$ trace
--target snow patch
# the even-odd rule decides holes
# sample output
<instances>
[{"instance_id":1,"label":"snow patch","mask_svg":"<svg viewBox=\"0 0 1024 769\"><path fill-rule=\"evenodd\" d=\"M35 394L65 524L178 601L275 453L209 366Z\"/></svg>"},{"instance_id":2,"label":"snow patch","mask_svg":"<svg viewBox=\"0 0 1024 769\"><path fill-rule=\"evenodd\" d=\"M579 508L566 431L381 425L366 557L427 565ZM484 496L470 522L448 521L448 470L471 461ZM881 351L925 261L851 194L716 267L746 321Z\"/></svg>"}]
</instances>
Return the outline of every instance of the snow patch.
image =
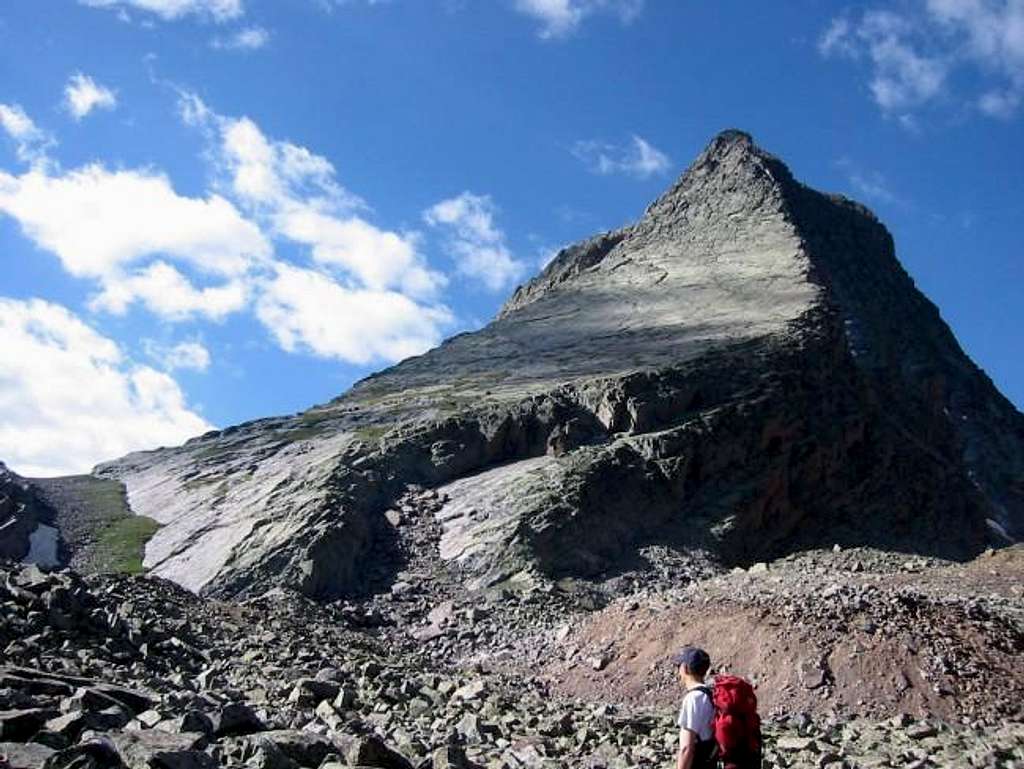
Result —
<instances>
[{"instance_id":1,"label":"snow patch","mask_svg":"<svg viewBox=\"0 0 1024 769\"><path fill-rule=\"evenodd\" d=\"M23 561L29 563L33 563L41 567L56 567L60 565L58 554L59 531L56 527L43 524L39 524L35 530L30 534L29 542L30 548Z\"/></svg>"}]
</instances>

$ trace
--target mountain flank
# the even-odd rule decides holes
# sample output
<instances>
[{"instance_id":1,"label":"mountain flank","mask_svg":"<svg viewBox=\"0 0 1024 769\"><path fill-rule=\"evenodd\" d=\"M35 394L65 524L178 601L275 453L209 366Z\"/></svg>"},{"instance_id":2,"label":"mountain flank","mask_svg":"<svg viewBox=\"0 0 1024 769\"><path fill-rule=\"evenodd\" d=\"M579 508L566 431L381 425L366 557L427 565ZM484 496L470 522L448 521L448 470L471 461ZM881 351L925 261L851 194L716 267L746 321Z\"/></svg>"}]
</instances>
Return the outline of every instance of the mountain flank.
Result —
<instances>
[{"instance_id":1,"label":"mountain flank","mask_svg":"<svg viewBox=\"0 0 1024 769\"><path fill-rule=\"evenodd\" d=\"M0 471L0 766L105 769L226 766L271 769L619 769L670 764L676 747L677 672L665 655L686 642L709 647L716 673L737 673L754 681L767 735L765 768L1024 767L1024 545L1024 418L963 353L949 329L899 264L891 236L873 214L854 201L813 191L741 131L725 131L634 224L564 249L538 277L518 289L489 325L367 378L336 399L299 414L259 420L102 464L87 476L33 480Z\"/></svg>"},{"instance_id":2,"label":"mountain flank","mask_svg":"<svg viewBox=\"0 0 1024 769\"><path fill-rule=\"evenodd\" d=\"M390 580L396 570L376 557L390 535L384 514L410 485L436 487L487 470L489 496L474 492L473 514L442 514L446 550L472 586L496 585L519 574L595 576L623 567L653 542L710 554L725 564L743 564L822 544L871 545L960 559L1019 537L1024 519L1024 418L964 354L941 317L900 266L888 230L862 205L809 189L741 131L719 134L674 185L635 224L564 249L540 275L516 291L491 324L368 378L334 401L295 416L259 421L203 436L182 447L135 454L101 466L95 474L125 483L132 510L162 524L146 549L146 567L188 587L221 595L243 594L286 583L319 596L354 594Z\"/></svg>"},{"instance_id":3,"label":"mountain flank","mask_svg":"<svg viewBox=\"0 0 1024 769\"><path fill-rule=\"evenodd\" d=\"M438 515L447 559L473 589L529 578L597 577L637 565L642 548L661 543L677 552L704 553L724 565L742 565L815 546L864 545L963 559L991 545L1015 542L1024 530L1024 418L962 352L952 333L899 264L890 233L865 207L839 196L821 194L797 182L784 164L737 130L718 134L684 174L634 224L564 249L540 275L517 289L492 323L363 380L336 400L297 415L252 422L201 436L180 447L141 452L97 467L95 477L124 483L131 510L160 524L145 550L145 567L192 589L223 596L252 594L287 583L314 597L353 595L387 586L402 565L382 558L395 534L384 515L409 488L451 486L451 504Z\"/></svg>"}]
</instances>

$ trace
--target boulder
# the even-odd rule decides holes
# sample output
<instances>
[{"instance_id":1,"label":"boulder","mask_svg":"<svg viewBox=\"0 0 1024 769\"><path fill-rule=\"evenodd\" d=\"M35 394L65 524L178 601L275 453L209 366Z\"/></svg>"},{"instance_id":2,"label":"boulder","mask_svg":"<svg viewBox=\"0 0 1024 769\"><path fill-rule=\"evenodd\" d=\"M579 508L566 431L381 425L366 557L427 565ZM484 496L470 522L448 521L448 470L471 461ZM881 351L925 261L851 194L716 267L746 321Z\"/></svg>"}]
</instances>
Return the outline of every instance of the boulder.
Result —
<instances>
[{"instance_id":1,"label":"boulder","mask_svg":"<svg viewBox=\"0 0 1024 769\"><path fill-rule=\"evenodd\" d=\"M172 734L154 730L136 731L115 732L108 735L117 752L127 769L216 769L218 762L202 749L208 744L205 735L194 733Z\"/></svg>"}]
</instances>

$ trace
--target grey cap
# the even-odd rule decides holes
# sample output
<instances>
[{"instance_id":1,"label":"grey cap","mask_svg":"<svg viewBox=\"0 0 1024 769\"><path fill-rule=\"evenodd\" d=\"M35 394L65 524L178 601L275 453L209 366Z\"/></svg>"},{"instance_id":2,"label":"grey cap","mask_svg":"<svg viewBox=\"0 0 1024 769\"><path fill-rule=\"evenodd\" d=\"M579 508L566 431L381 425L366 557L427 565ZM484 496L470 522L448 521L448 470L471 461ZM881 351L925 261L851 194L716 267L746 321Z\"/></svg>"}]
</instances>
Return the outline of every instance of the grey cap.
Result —
<instances>
[{"instance_id":1,"label":"grey cap","mask_svg":"<svg viewBox=\"0 0 1024 769\"><path fill-rule=\"evenodd\" d=\"M698 647L690 646L685 646L670 658L677 665L683 665L689 670L706 672L710 666L710 657L707 652Z\"/></svg>"}]
</instances>

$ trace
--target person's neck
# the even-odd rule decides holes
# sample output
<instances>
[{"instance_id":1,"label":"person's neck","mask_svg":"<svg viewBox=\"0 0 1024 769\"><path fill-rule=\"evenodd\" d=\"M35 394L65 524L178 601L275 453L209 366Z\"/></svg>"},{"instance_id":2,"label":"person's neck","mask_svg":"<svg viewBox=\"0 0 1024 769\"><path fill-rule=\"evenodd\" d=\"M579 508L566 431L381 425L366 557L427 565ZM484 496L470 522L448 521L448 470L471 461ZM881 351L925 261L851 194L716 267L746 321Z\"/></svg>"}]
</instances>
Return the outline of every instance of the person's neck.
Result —
<instances>
[{"instance_id":1,"label":"person's neck","mask_svg":"<svg viewBox=\"0 0 1024 769\"><path fill-rule=\"evenodd\" d=\"M704 678L686 677L684 683L687 691L705 685Z\"/></svg>"}]
</instances>

